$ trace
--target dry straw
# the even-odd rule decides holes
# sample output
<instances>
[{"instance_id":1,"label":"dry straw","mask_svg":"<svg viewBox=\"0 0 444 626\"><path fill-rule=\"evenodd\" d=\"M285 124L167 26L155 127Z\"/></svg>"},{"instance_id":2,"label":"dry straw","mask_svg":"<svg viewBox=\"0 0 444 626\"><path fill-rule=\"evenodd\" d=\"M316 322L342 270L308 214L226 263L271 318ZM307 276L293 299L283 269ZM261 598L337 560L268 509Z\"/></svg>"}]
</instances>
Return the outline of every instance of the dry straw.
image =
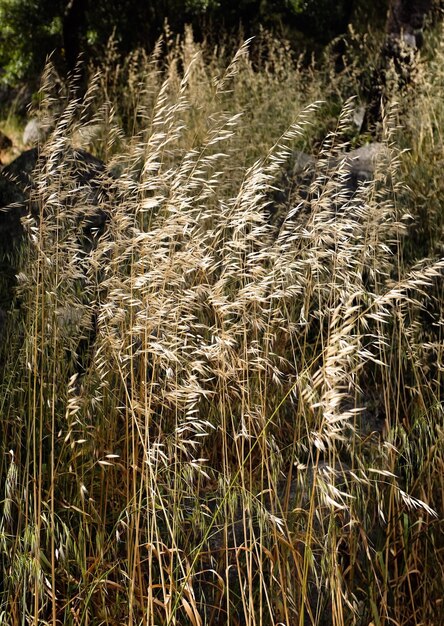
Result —
<instances>
[{"instance_id":1,"label":"dry straw","mask_svg":"<svg viewBox=\"0 0 444 626\"><path fill-rule=\"evenodd\" d=\"M241 112L236 108L254 86L254 98L277 93L278 84L307 83L307 75L283 53L274 57L273 70L253 67L245 43L225 70L188 34L183 43L169 43L168 64L162 66L160 52L133 55L122 69L127 89L109 68L97 75L84 99L67 98L35 169L29 215L23 221L26 234L3 376L2 441L14 449L1 468L6 481L0 544L4 574L0 598L0 624L308 624L429 623L439 608L435 582L428 608L420 575L431 576L426 556L437 536L435 491L442 457L441 371L426 382L413 355L418 355L422 313L431 299L443 299L436 282L442 277L443 260L430 259L409 270L401 259L408 226L398 174L402 156L395 147L394 109L386 115L385 146L373 180L348 193L347 141L355 101L349 99L318 152L314 176L293 190L290 203L274 221L269 207L289 158L311 135L324 105L303 102L322 86L291 90L292 106L279 119L281 136L264 126L267 107ZM107 161L106 168L72 147L93 135L96 149ZM404 464L402 429L414 437L416 469ZM383 415L384 428L373 434L366 421ZM42 114L53 115L50 96L42 101ZM429 343L442 353L436 336ZM442 545L434 557L442 564Z\"/></svg>"}]
</instances>

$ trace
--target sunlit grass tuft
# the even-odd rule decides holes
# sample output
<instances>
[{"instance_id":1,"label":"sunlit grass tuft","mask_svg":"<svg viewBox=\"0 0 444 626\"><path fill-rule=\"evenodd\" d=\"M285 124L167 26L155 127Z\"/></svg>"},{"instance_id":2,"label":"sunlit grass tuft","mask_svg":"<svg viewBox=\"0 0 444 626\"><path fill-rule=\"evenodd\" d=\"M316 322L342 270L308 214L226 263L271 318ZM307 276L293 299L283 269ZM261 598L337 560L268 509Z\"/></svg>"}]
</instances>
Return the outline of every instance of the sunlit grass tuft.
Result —
<instances>
[{"instance_id":1,"label":"sunlit grass tuft","mask_svg":"<svg viewBox=\"0 0 444 626\"><path fill-rule=\"evenodd\" d=\"M320 148L312 181L293 188L290 205L272 220L270 204L292 153L310 139L322 107L309 101L322 86L307 81L310 74L292 64L285 50L261 70L252 66L245 43L225 70L188 33L184 41L170 42L166 66L157 50L150 59L139 53L128 59L123 80L106 68L94 78L84 99L67 98L62 112L53 115L52 95L42 99L42 115L54 116L34 174L29 214L23 221L26 237L20 262L15 308L11 311L2 383L2 474L5 484L0 540L4 580L0 598L1 624L335 624L435 623L441 609L436 570L442 567L442 320L442 258L428 258L411 267L405 257L409 224L400 174L403 156L396 147L395 106L386 114L384 145L374 179L349 192L346 152L354 103L350 99ZM86 137L106 165L79 151ZM291 106L275 104L294 80ZM434 331L425 343L423 314L429 316Z\"/></svg>"}]
</instances>

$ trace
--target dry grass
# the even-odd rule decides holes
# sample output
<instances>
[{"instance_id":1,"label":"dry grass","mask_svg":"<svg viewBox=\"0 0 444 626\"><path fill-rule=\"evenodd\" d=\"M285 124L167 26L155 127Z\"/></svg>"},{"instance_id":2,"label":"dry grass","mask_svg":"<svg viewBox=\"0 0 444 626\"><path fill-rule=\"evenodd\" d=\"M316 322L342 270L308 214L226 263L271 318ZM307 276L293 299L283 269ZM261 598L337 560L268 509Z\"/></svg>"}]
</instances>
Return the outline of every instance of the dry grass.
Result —
<instances>
[{"instance_id":1,"label":"dry grass","mask_svg":"<svg viewBox=\"0 0 444 626\"><path fill-rule=\"evenodd\" d=\"M134 54L123 69L123 84L115 72L100 71L83 100L68 97L64 109L55 113L51 96L42 100L41 115L51 116L55 125L35 173L15 305L10 317L2 385L2 474L5 486L0 541L4 577L0 595L0 624L149 624L320 624L438 624L443 609L438 571L443 569L442 522L443 465L442 354L442 261L437 254L410 267L404 258L409 224L400 175L404 156L396 149L396 107L385 116L385 150L373 182L362 185L354 195L345 192L346 162L340 158L347 146L353 102L346 101L336 127L324 140L310 191L310 211L302 189L278 224L269 220L269 203L292 151L311 140L321 105L309 105L323 90L312 73L293 66L286 51L271 49L272 65L253 70L245 44L225 70L188 35L183 42L169 42L168 63ZM70 147L87 138L108 164L88 181L78 173L79 159Z\"/></svg>"}]
</instances>

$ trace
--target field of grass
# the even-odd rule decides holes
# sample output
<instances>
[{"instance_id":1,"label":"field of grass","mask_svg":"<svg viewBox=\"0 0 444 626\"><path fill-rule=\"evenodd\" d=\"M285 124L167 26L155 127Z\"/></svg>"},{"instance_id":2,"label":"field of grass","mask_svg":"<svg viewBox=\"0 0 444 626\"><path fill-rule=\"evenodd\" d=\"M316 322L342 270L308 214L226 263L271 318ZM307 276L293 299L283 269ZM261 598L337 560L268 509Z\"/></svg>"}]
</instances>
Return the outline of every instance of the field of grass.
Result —
<instances>
[{"instance_id":1,"label":"field of grass","mask_svg":"<svg viewBox=\"0 0 444 626\"><path fill-rule=\"evenodd\" d=\"M23 243L17 255L17 289L2 343L0 453L1 498L0 515L0 625L140 625L435 626L444 623L444 587L443 218L444 39L426 61L420 61L408 94L394 90L381 129L382 150L373 180L348 193L345 151L369 140L358 136L352 120L359 94L359 76L350 64L336 77L328 66L300 67L285 46L264 35L262 43L241 46L231 62L224 47L210 51L187 34L183 40L166 39L167 53L134 53L122 66L114 61L112 46L104 66L91 73L90 88L82 99L59 84L48 67L38 113L52 129L35 172ZM317 157L311 181L297 180L289 193L290 166L301 149ZM86 148L105 162L90 181L80 177L73 147Z\"/></svg>"}]
</instances>

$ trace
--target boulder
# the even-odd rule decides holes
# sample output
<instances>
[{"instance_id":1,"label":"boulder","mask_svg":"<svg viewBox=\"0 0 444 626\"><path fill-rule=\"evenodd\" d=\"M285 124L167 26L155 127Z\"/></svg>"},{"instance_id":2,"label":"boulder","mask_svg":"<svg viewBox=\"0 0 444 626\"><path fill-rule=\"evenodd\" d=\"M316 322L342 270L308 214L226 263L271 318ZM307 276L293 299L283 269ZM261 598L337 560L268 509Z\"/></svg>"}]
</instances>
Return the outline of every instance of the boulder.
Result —
<instances>
[{"instance_id":1,"label":"boulder","mask_svg":"<svg viewBox=\"0 0 444 626\"><path fill-rule=\"evenodd\" d=\"M75 150L70 148L56 155L51 154L51 164L55 171L63 163L63 176L67 187L78 189L77 197L82 196L82 201L97 209L96 213L101 215L99 220L95 216L95 221L103 225L104 216L102 211L98 208L106 186L105 180L108 176L105 165L101 160L81 149ZM33 148L25 151L1 171L0 180L0 208L12 204L22 203L29 199L32 190L35 184L35 172L40 169L44 169L48 161L48 156L37 148Z\"/></svg>"},{"instance_id":2,"label":"boulder","mask_svg":"<svg viewBox=\"0 0 444 626\"><path fill-rule=\"evenodd\" d=\"M83 149L70 149L59 155L59 163L55 160L56 165L63 164L63 177L72 192L66 200L66 203L80 205L87 208L79 212L79 221L83 224L84 234L88 237L94 237L102 233L108 218L107 213L101 208L108 194L111 176L104 162ZM45 166L47 156L43 155L39 158L39 166Z\"/></svg>"},{"instance_id":3,"label":"boulder","mask_svg":"<svg viewBox=\"0 0 444 626\"><path fill-rule=\"evenodd\" d=\"M349 183L351 190L355 191L360 183L369 181L373 179L378 161L389 153L387 148L383 143L373 142L365 145L346 154L346 166L349 171L350 175Z\"/></svg>"},{"instance_id":4,"label":"boulder","mask_svg":"<svg viewBox=\"0 0 444 626\"><path fill-rule=\"evenodd\" d=\"M15 184L20 188L24 190L25 187L30 184L33 170L36 166L39 153L36 147L32 149L27 150L22 153L1 171L4 177L14 181ZM0 200L0 206L5 206L1 202L1 197Z\"/></svg>"},{"instance_id":5,"label":"boulder","mask_svg":"<svg viewBox=\"0 0 444 626\"><path fill-rule=\"evenodd\" d=\"M350 184L355 191L359 182L370 181L374 175L377 162L387 154L387 147L383 143L373 142L334 158L328 161L328 168L332 170L338 166L345 158L345 167L350 173ZM316 159L312 156L303 152L295 151L292 156L290 164L291 177L297 182L301 177L305 180L313 180L317 172L318 163Z\"/></svg>"},{"instance_id":6,"label":"boulder","mask_svg":"<svg viewBox=\"0 0 444 626\"><path fill-rule=\"evenodd\" d=\"M16 249L23 235L23 231L20 219L25 210L25 193L12 180L0 173L0 340L3 336L5 324L7 317L7 312L10 308L14 295L14 289L16 282Z\"/></svg>"},{"instance_id":7,"label":"boulder","mask_svg":"<svg viewBox=\"0 0 444 626\"><path fill-rule=\"evenodd\" d=\"M308 172L313 171L316 166L316 159L312 156L306 153L299 151L294 151L292 155L290 167L292 172L292 176L295 177L302 175Z\"/></svg>"},{"instance_id":8,"label":"boulder","mask_svg":"<svg viewBox=\"0 0 444 626\"><path fill-rule=\"evenodd\" d=\"M23 153L2 170L0 174L0 244L2 247L0 253L4 254L12 248L19 239L22 233L22 229L20 219L26 213L29 195L29 191L32 181L32 172L36 165L38 156L37 149L33 149Z\"/></svg>"},{"instance_id":9,"label":"boulder","mask_svg":"<svg viewBox=\"0 0 444 626\"><path fill-rule=\"evenodd\" d=\"M14 176L7 165L0 174L0 243L1 247L0 254L4 254L8 252L14 244L14 242L20 238L22 231L20 217L24 215L27 195L25 186L22 181Z\"/></svg>"},{"instance_id":10,"label":"boulder","mask_svg":"<svg viewBox=\"0 0 444 626\"><path fill-rule=\"evenodd\" d=\"M29 146L34 146L39 144L43 142L47 136L47 132L41 121L36 118L31 118L28 122L25 127L23 134L22 140L24 145Z\"/></svg>"},{"instance_id":11,"label":"boulder","mask_svg":"<svg viewBox=\"0 0 444 626\"><path fill-rule=\"evenodd\" d=\"M360 133L363 127L364 121L365 119L366 109L367 108L363 105L356 107L353 112L352 119L353 125L354 125L357 132Z\"/></svg>"},{"instance_id":12,"label":"boulder","mask_svg":"<svg viewBox=\"0 0 444 626\"><path fill-rule=\"evenodd\" d=\"M56 185L64 184L65 206L74 204L84 207L78 214L84 235L89 238L98 236L103 230L108 217L102 207L109 189L110 175L102 161L85 151L70 148L57 154L51 154L51 169L55 176L61 175L63 180L57 181ZM33 148L24 152L0 172L0 237L5 245L8 238L9 246L14 239L20 236L21 232L20 218L28 212L38 215L41 208L34 202L32 192L35 187L35 177L39 170L44 170L48 163L48 156L37 148ZM46 175L51 178L51 171Z\"/></svg>"},{"instance_id":13,"label":"boulder","mask_svg":"<svg viewBox=\"0 0 444 626\"><path fill-rule=\"evenodd\" d=\"M340 212L345 202L352 198L360 186L374 179L376 167L379 161L388 155L388 148L382 143L373 142L353 150L328 158L324 155L318 158L304 152L298 151L293 152L282 175L277 189L273 191L267 211L269 222L279 229L289 212L297 205L298 211L291 220L301 220L304 224L312 210L313 194L317 195L327 179L334 178L340 190L340 200L334 204L335 211ZM317 191L312 186L318 180Z\"/></svg>"},{"instance_id":14,"label":"boulder","mask_svg":"<svg viewBox=\"0 0 444 626\"><path fill-rule=\"evenodd\" d=\"M80 229L79 236L86 251L92 248L96 239L103 231L108 218L107 213L101 208L108 193L110 176L103 162L85 151L69 148L57 154L53 153L49 157L37 148L33 148L24 152L0 172L0 282L4 288L0 288L0 306L7 311L11 304L16 272L14 266L15 250L23 235L21 218L30 212L38 218L42 207L40 202L35 200L36 178L41 173L50 186L52 176L56 177L54 182L56 189L63 185L63 204L67 207L79 206L79 212L75 211Z\"/></svg>"}]
</instances>

